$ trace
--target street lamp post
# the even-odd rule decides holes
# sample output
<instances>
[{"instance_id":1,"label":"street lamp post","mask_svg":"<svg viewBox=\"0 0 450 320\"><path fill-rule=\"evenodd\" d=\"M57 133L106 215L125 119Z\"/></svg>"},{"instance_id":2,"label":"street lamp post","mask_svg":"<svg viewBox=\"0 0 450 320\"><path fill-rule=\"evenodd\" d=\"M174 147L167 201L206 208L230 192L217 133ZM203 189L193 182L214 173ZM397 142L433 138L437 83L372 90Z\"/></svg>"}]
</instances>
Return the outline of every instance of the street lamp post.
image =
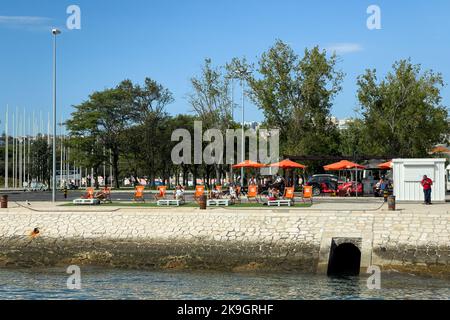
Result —
<instances>
[{"instance_id":1,"label":"street lamp post","mask_svg":"<svg viewBox=\"0 0 450 320\"><path fill-rule=\"evenodd\" d=\"M232 77L231 78L231 116L232 123L234 123L234 81ZM233 183L234 181L232 163L234 160L230 163L230 173L229 171L230 177L229 178L230 183ZM234 159L234 157L232 158Z\"/></svg>"},{"instance_id":2,"label":"street lamp post","mask_svg":"<svg viewBox=\"0 0 450 320\"><path fill-rule=\"evenodd\" d=\"M241 78L242 98L242 127L241 146L241 157L242 157L241 161L244 162L245 158L245 136L244 129L245 131L244 116L245 116L244 109L245 98L244 87L244 82L243 78ZM242 166L241 171L241 186L244 187L244 169Z\"/></svg>"},{"instance_id":3,"label":"street lamp post","mask_svg":"<svg viewBox=\"0 0 450 320\"><path fill-rule=\"evenodd\" d=\"M52 158L52 185L53 183L52 190L52 202L56 202L56 40L57 36L62 32L56 28L52 29L53 39L53 135Z\"/></svg>"}]
</instances>

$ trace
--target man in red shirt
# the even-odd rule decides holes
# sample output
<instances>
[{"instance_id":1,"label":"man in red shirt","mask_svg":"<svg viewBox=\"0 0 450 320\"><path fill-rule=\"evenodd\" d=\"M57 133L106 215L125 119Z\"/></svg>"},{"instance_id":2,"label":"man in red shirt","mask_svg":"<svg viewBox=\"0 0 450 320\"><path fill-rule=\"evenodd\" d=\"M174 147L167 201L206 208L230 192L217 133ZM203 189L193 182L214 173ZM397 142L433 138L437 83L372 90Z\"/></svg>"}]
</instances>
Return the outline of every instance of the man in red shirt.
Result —
<instances>
[{"instance_id":1,"label":"man in red shirt","mask_svg":"<svg viewBox=\"0 0 450 320\"><path fill-rule=\"evenodd\" d=\"M423 188L425 200L425 204L430 205L431 205L431 191L432 193L431 186L433 185L433 181L425 175L424 175L422 180L421 183L421 184Z\"/></svg>"}]
</instances>

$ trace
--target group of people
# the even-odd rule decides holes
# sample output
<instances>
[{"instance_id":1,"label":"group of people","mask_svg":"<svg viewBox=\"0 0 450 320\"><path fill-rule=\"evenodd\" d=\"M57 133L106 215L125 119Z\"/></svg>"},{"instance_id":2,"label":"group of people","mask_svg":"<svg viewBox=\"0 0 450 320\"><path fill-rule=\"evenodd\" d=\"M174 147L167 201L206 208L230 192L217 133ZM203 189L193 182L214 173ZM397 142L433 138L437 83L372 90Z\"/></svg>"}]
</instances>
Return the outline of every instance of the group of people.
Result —
<instances>
[{"instance_id":1,"label":"group of people","mask_svg":"<svg viewBox=\"0 0 450 320\"><path fill-rule=\"evenodd\" d=\"M390 180L383 176L381 176L379 181L378 181L374 187L374 192L375 196L383 197L385 193L386 192L390 193L389 192L392 188L392 184Z\"/></svg>"},{"instance_id":2,"label":"group of people","mask_svg":"<svg viewBox=\"0 0 450 320\"><path fill-rule=\"evenodd\" d=\"M431 199L432 188L433 182L427 175L424 175L420 183L423 189L424 195L424 204L426 205L430 205L432 204ZM392 191L392 184L390 180L385 178L386 177L381 177L380 179L375 186L375 195L383 196L386 192L388 193Z\"/></svg>"}]
</instances>

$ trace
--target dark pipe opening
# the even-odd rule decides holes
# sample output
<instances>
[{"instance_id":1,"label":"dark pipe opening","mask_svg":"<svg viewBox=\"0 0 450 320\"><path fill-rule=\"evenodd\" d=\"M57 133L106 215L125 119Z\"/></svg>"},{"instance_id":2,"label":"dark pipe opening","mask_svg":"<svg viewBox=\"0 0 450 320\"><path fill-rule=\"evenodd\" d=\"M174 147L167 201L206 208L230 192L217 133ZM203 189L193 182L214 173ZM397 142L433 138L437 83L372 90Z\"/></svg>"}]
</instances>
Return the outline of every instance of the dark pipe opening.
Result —
<instances>
[{"instance_id":1,"label":"dark pipe opening","mask_svg":"<svg viewBox=\"0 0 450 320\"><path fill-rule=\"evenodd\" d=\"M338 245L333 241L330 251L330 254L328 266L328 270L327 274L330 276L356 276L360 274L361 253L358 247L351 243L343 243Z\"/></svg>"}]
</instances>

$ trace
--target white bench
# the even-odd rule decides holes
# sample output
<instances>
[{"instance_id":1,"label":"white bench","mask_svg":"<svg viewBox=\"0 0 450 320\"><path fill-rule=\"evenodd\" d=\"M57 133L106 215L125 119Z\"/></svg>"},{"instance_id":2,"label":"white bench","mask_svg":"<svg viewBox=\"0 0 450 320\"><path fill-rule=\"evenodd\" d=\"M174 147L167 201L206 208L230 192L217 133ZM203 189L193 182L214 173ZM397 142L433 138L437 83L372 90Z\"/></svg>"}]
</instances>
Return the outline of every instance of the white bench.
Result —
<instances>
[{"instance_id":1,"label":"white bench","mask_svg":"<svg viewBox=\"0 0 450 320\"><path fill-rule=\"evenodd\" d=\"M80 199L82 198L73 200L73 204L76 205L96 205L100 204L100 201L97 199Z\"/></svg>"},{"instance_id":2,"label":"white bench","mask_svg":"<svg viewBox=\"0 0 450 320\"><path fill-rule=\"evenodd\" d=\"M229 206L230 200L228 199L211 199L207 201L207 206L221 206L221 205L225 206Z\"/></svg>"},{"instance_id":3,"label":"white bench","mask_svg":"<svg viewBox=\"0 0 450 320\"><path fill-rule=\"evenodd\" d=\"M286 205L290 207L292 203L292 201L290 200L269 200L267 204L269 205L267 206L279 206Z\"/></svg>"},{"instance_id":4,"label":"white bench","mask_svg":"<svg viewBox=\"0 0 450 320\"><path fill-rule=\"evenodd\" d=\"M165 199L161 200L158 200L157 203L158 206L172 206L170 205L180 206L180 204L181 200L171 199Z\"/></svg>"}]
</instances>

